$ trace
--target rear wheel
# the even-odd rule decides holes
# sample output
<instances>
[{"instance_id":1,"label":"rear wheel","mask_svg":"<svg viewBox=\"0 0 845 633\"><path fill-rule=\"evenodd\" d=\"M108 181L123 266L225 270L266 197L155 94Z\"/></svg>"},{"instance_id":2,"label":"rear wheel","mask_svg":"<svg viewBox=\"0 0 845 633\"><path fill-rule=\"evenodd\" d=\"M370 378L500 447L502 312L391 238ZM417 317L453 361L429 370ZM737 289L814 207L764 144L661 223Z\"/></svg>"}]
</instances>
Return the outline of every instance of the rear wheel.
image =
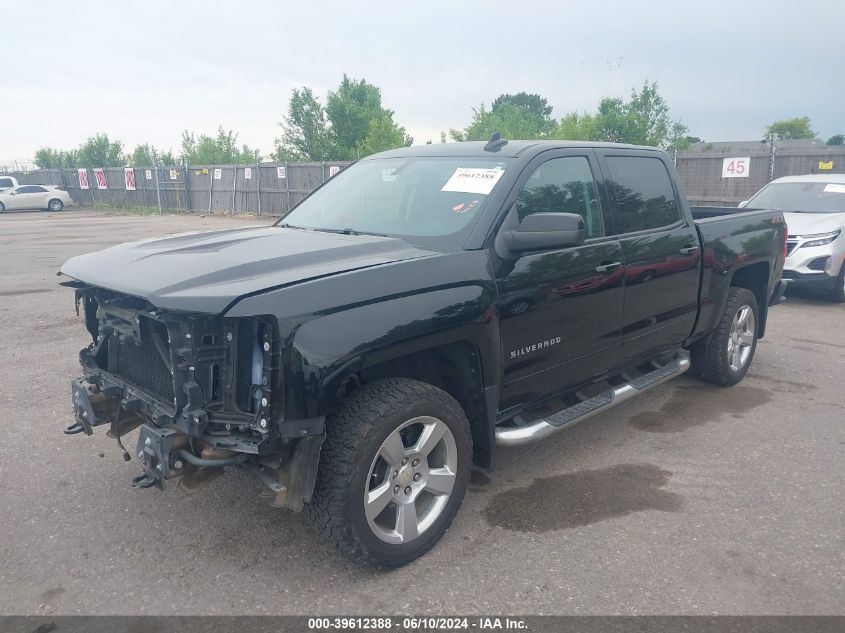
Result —
<instances>
[{"instance_id":1,"label":"rear wheel","mask_svg":"<svg viewBox=\"0 0 845 633\"><path fill-rule=\"evenodd\" d=\"M759 309L755 294L747 288L732 287L729 292L724 312L715 330L691 349L691 374L705 381L724 386L731 386L741 381L750 366L756 349L759 318Z\"/></svg>"},{"instance_id":2,"label":"rear wheel","mask_svg":"<svg viewBox=\"0 0 845 633\"><path fill-rule=\"evenodd\" d=\"M344 554L357 561L380 567L396 567L410 562L432 548L446 531L461 505L468 481L472 450L469 424L460 406L451 396L434 386L410 379L397 378L370 382L349 396L327 421L327 434L322 450L317 481L309 512L315 530Z\"/></svg>"},{"instance_id":3,"label":"rear wheel","mask_svg":"<svg viewBox=\"0 0 845 633\"><path fill-rule=\"evenodd\" d=\"M51 199L48 203L48 210L56 212L63 210L63 202L59 199Z\"/></svg>"}]
</instances>

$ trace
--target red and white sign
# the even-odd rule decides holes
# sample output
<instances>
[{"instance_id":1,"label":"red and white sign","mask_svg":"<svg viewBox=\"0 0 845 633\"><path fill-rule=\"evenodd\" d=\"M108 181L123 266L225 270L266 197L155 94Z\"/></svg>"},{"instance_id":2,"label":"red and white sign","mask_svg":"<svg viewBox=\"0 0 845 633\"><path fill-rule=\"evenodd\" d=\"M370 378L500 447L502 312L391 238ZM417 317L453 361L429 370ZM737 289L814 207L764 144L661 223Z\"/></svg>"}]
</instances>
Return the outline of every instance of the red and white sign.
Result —
<instances>
[{"instance_id":1,"label":"red and white sign","mask_svg":"<svg viewBox=\"0 0 845 633\"><path fill-rule=\"evenodd\" d=\"M338 166L330 166L329 171L329 176L330 178L336 175L340 171L340 167Z\"/></svg>"},{"instance_id":2,"label":"red and white sign","mask_svg":"<svg viewBox=\"0 0 845 633\"><path fill-rule=\"evenodd\" d=\"M102 190L107 189L107 182L105 174L103 168L94 168L94 172L97 188Z\"/></svg>"},{"instance_id":3,"label":"red and white sign","mask_svg":"<svg viewBox=\"0 0 845 633\"><path fill-rule=\"evenodd\" d=\"M136 191L136 184L135 173L133 168L124 168L124 172L125 188L128 191Z\"/></svg>"},{"instance_id":4,"label":"red and white sign","mask_svg":"<svg viewBox=\"0 0 845 633\"><path fill-rule=\"evenodd\" d=\"M252 178L252 170L250 167L246 167L245 169L244 167L244 178L248 180Z\"/></svg>"},{"instance_id":5,"label":"red and white sign","mask_svg":"<svg viewBox=\"0 0 845 633\"><path fill-rule=\"evenodd\" d=\"M732 158L723 158L722 178L749 177L750 167L750 157L736 157Z\"/></svg>"},{"instance_id":6,"label":"red and white sign","mask_svg":"<svg viewBox=\"0 0 845 633\"><path fill-rule=\"evenodd\" d=\"M277 166L277 177L279 180L284 179L286 179L286 166Z\"/></svg>"},{"instance_id":7,"label":"red and white sign","mask_svg":"<svg viewBox=\"0 0 845 633\"><path fill-rule=\"evenodd\" d=\"M88 173L87 169L78 169L79 188L85 190L89 189Z\"/></svg>"}]
</instances>

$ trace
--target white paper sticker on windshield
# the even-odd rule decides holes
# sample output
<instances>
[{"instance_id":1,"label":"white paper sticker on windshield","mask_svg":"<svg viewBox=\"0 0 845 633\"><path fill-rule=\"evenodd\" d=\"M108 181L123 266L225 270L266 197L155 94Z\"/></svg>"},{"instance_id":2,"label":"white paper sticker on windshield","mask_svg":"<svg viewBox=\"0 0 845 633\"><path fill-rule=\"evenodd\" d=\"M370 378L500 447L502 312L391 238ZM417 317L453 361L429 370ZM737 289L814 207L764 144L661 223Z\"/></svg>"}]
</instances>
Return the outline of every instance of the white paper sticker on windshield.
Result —
<instances>
[{"instance_id":1,"label":"white paper sticker on windshield","mask_svg":"<svg viewBox=\"0 0 845 633\"><path fill-rule=\"evenodd\" d=\"M827 184L824 188L824 192L829 193L841 193L845 194L845 184L836 184L830 183L832 184Z\"/></svg>"},{"instance_id":2,"label":"white paper sticker on windshield","mask_svg":"<svg viewBox=\"0 0 845 633\"><path fill-rule=\"evenodd\" d=\"M477 194L488 195L505 171L501 169L473 168L462 168L458 167L440 191L452 192L475 193Z\"/></svg>"}]
</instances>

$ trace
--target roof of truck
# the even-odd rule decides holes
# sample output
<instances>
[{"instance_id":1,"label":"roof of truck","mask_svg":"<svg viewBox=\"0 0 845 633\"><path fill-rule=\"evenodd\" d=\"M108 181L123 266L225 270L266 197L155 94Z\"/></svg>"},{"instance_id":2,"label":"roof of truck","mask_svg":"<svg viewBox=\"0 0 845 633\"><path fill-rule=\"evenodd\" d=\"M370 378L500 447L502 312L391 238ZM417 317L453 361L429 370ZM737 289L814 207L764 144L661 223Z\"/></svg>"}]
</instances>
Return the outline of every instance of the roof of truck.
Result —
<instances>
[{"instance_id":1,"label":"roof of truck","mask_svg":"<svg viewBox=\"0 0 845 633\"><path fill-rule=\"evenodd\" d=\"M659 151L659 148L648 146L639 146L626 144L586 141L551 140L511 140L495 150L485 150L486 141L480 141L426 144L391 150L373 155L367 158L387 158L413 156L451 156L466 157L471 156L500 157L514 157L518 156L527 150L541 151L546 149L585 148L631 149Z\"/></svg>"}]
</instances>

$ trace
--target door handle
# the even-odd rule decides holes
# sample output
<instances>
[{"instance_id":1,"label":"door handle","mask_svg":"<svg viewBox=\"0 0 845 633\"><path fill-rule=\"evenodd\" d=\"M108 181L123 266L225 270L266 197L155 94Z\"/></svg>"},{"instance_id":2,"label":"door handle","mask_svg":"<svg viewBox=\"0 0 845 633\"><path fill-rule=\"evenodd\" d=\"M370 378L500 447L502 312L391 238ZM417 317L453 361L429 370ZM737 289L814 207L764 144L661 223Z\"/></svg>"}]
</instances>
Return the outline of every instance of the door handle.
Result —
<instances>
[{"instance_id":1,"label":"door handle","mask_svg":"<svg viewBox=\"0 0 845 633\"><path fill-rule=\"evenodd\" d=\"M688 246L680 249L680 254L685 255L691 255L699 252L700 247L696 245L697 246Z\"/></svg>"},{"instance_id":2,"label":"door handle","mask_svg":"<svg viewBox=\"0 0 845 633\"><path fill-rule=\"evenodd\" d=\"M595 271L599 273L605 273L614 271L622 267L622 262L613 262L611 263L603 264L595 267Z\"/></svg>"}]
</instances>

